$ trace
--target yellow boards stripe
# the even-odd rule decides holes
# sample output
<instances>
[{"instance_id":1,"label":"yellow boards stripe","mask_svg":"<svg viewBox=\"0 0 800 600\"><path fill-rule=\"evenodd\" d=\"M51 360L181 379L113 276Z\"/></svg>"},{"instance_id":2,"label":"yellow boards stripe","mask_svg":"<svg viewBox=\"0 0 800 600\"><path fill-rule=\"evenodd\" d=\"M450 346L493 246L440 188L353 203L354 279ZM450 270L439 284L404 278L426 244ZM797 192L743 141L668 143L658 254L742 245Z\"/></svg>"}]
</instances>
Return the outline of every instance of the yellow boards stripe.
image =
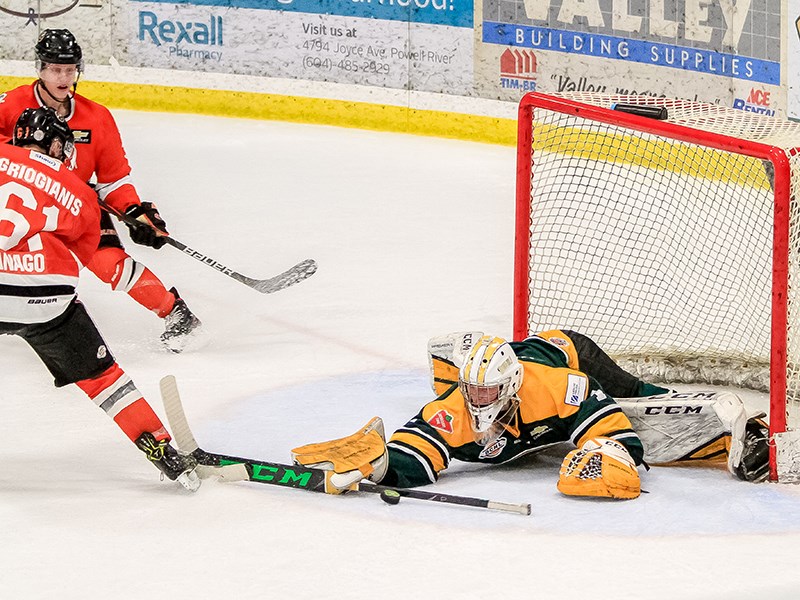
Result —
<instances>
[{"instance_id":1,"label":"yellow boards stripe","mask_svg":"<svg viewBox=\"0 0 800 600\"><path fill-rule=\"evenodd\" d=\"M112 82L97 82L82 79L77 87L79 93L112 109L186 113L328 125L438 137L511 146L516 144L517 128L515 119L452 112L356 101L296 96L283 94L191 88L178 86ZM0 76L0 93L31 82L36 78L32 68L30 77Z\"/></svg>"},{"instance_id":2,"label":"yellow boards stripe","mask_svg":"<svg viewBox=\"0 0 800 600\"><path fill-rule=\"evenodd\" d=\"M549 152L589 160L600 161L684 174L692 177L717 181L728 184L744 185L761 189L770 189L770 182L761 160L740 155L666 139L646 134L633 134L570 126L536 123L534 127L533 152Z\"/></svg>"}]
</instances>

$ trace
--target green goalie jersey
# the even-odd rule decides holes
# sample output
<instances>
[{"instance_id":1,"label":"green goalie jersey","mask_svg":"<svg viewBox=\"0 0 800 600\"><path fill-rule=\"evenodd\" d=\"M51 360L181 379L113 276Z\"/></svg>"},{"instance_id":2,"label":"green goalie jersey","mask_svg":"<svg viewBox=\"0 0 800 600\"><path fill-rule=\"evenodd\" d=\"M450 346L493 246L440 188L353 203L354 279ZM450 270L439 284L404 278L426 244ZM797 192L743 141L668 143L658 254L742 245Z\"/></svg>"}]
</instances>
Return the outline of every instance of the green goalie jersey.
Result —
<instances>
[{"instance_id":1,"label":"green goalie jersey","mask_svg":"<svg viewBox=\"0 0 800 600\"><path fill-rule=\"evenodd\" d=\"M579 369L578 357L571 339L564 331L550 331L538 334L523 341L510 343L523 367L522 383L517 395L520 401L516 414L501 436L486 446L479 445L474 440L469 417L462 394L458 388L458 368L448 360L432 356L434 379L439 396L424 406L418 414L394 433L388 443L389 467L382 484L411 487L433 483L453 459L469 462L501 464L554 444L568 441L578 446L588 439L601 436L615 439L626 447L637 464L641 464L643 455L642 443L632 428L630 421L613 399L607 395L595 381Z\"/></svg>"}]
</instances>

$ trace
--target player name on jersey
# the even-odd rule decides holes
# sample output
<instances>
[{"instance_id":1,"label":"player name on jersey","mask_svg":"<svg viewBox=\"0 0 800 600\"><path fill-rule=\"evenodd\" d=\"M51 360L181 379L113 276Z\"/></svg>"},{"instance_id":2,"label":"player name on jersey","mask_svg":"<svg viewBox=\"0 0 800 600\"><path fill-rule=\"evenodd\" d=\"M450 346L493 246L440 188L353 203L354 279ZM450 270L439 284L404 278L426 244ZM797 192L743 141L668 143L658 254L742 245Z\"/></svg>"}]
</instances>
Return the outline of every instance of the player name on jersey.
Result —
<instances>
[{"instance_id":1,"label":"player name on jersey","mask_svg":"<svg viewBox=\"0 0 800 600\"><path fill-rule=\"evenodd\" d=\"M44 273L46 269L45 257L41 254L13 254L0 252L0 271L10 272L33 273Z\"/></svg>"},{"instance_id":2,"label":"player name on jersey","mask_svg":"<svg viewBox=\"0 0 800 600\"><path fill-rule=\"evenodd\" d=\"M61 183L52 179L44 173L31 167L14 162L6 158L0 158L0 172L5 173L10 177L33 185L46 193L74 215L79 216L83 203L80 198L75 197L73 193L62 187ZM61 167L59 162L32 151L31 158L42 162L56 170Z\"/></svg>"}]
</instances>

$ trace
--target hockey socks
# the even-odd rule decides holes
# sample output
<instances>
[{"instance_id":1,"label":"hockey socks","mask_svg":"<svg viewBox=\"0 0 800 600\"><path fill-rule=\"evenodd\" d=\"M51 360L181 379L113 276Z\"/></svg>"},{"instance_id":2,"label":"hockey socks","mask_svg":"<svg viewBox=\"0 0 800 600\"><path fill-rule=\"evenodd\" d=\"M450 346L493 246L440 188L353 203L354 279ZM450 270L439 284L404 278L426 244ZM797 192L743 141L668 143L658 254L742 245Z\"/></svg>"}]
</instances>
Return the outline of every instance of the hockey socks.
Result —
<instances>
[{"instance_id":1,"label":"hockey socks","mask_svg":"<svg viewBox=\"0 0 800 600\"><path fill-rule=\"evenodd\" d=\"M169 440L169 435L163 424L127 374L116 364L111 367L96 378L79 381L76 385L90 397L92 401L111 417L130 440L135 442L143 433L147 432L151 433L157 441Z\"/></svg>"},{"instance_id":2,"label":"hockey socks","mask_svg":"<svg viewBox=\"0 0 800 600\"><path fill-rule=\"evenodd\" d=\"M98 250L88 265L89 269L103 281L108 284L116 291L124 291L137 302L163 319L171 312L175 303L175 297L154 274L145 266L131 258L123 249L115 247L105 247Z\"/></svg>"},{"instance_id":3,"label":"hockey socks","mask_svg":"<svg viewBox=\"0 0 800 600\"><path fill-rule=\"evenodd\" d=\"M172 310L176 301L176 297L172 292L168 291L160 280L146 267L142 267L142 273L127 292L130 297L146 308L157 314L159 318L165 318Z\"/></svg>"}]
</instances>

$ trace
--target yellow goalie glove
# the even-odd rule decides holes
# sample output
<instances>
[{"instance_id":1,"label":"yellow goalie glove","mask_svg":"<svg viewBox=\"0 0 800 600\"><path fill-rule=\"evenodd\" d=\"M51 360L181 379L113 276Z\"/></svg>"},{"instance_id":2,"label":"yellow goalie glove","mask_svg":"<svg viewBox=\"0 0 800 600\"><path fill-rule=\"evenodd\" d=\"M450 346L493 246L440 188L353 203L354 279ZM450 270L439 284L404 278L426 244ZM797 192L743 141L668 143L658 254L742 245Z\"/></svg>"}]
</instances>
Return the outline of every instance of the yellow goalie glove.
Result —
<instances>
[{"instance_id":1,"label":"yellow goalie glove","mask_svg":"<svg viewBox=\"0 0 800 600\"><path fill-rule=\"evenodd\" d=\"M581 447L568 453L562 462L557 487L563 494L575 496L606 497L621 499L631 499L640 496L640 479L635 463L625 447L614 439L598 437L586 441Z\"/></svg>"},{"instance_id":2,"label":"yellow goalie glove","mask_svg":"<svg viewBox=\"0 0 800 600\"><path fill-rule=\"evenodd\" d=\"M375 417L355 433L346 437L325 442L305 445L292 450L292 458L295 464L326 471L325 489L326 493L337 494L357 489L358 483L365 478L378 482L382 479L388 466L388 454L386 448L383 422L379 417Z\"/></svg>"}]
</instances>

